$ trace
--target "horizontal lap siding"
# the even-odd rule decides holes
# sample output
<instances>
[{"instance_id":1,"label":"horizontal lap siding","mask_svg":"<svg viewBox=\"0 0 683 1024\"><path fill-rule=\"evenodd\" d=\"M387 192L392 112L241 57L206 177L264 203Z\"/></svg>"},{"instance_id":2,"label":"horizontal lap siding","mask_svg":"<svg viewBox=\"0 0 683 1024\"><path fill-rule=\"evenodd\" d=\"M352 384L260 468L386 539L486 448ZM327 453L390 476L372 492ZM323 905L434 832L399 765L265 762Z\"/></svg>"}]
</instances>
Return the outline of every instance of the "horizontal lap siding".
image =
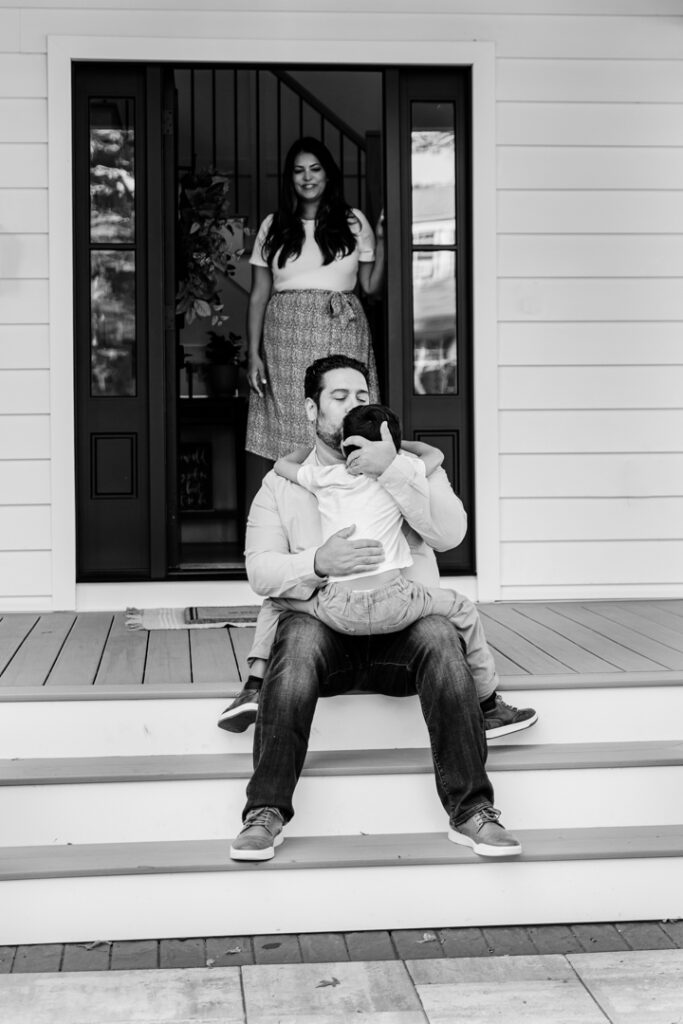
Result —
<instances>
[{"instance_id":1,"label":"horizontal lap siding","mask_svg":"<svg viewBox=\"0 0 683 1024\"><path fill-rule=\"evenodd\" d=\"M678 190L683 172L683 151L669 147L579 146L508 145L497 150L497 184L499 190L585 190L601 192L608 190ZM626 224L626 230L635 230Z\"/></svg>"},{"instance_id":2,"label":"horizontal lap siding","mask_svg":"<svg viewBox=\"0 0 683 1024\"><path fill-rule=\"evenodd\" d=\"M501 367L520 365L573 365L584 366L605 364L618 366L633 365L680 364L682 337L680 322L643 322L588 323L584 322L546 323L517 322L501 324L499 328L499 355Z\"/></svg>"},{"instance_id":3,"label":"horizontal lap siding","mask_svg":"<svg viewBox=\"0 0 683 1024\"><path fill-rule=\"evenodd\" d=\"M0 147L0 189L8 189L17 188L46 189L48 182L48 149L46 144L35 143L28 145L24 143L2 143ZM0 226L4 231L4 226Z\"/></svg>"},{"instance_id":4,"label":"horizontal lap siding","mask_svg":"<svg viewBox=\"0 0 683 1024\"><path fill-rule=\"evenodd\" d=\"M501 503L503 529L502 540L513 542L576 541L591 540L679 540L683 518L683 497L638 497L570 498L562 496L557 498L503 499Z\"/></svg>"},{"instance_id":5,"label":"horizontal lap siding","mask_svg":"<svg viewBox=\"0 0 683 1024\"><path fill-rule=\"evenodd\" d=\"M0 506L0 549L7 551L12 549L25 550L40 550L49 551L51 547L50 514L49 506L45 505Z\"/></svg>"},{"instance_id":6,"label":"horizontal lap siding","mask_svg":"<svg viewBox=\"0 0 683 1024\"><path fill-rule=\"evenodd\" d=\"M597 541L502 544L503 573L508 578L518 582L509 585L521 593L523 587L560 587L570 585L585 586L587 595L590 587L630 585L636 580L638 585L669 584L680 585L683 562L683 541L633 540L624 541L614 540L607 542Z\"/></svg>"},{"instance_id":7,"label":"horizontal lap siding","mask_svg":"<svg viewBox=\"0 0 683 1024\"><path fill-rule=\"evenodd\" d=\"M28 53L45 53L48 34L82 35L171 36L175 38L260 38L282 40L332 39L342 41L379 41L494 40L498 58L585 59L680 59L680 17L670 13L655 17L584 16L569 13L516 15L481 12L481 6L466 5L467 13L458 13L458 2L417 4L385 5L379 12L358 3L354 12L303 8L293 2L289 8L279 4L277 10L248 10L243 0L232 10L177 10L159 15L158 10L69 10L23 9L21 16L21 49ZM525 11L523 2L515 10ZM490 4L491 9L498 10L498 4Z\"/></svg>"},{"instance_id":8,"label":"horizontal lap siding","mask_svg":"<svg viewBox=\"0 0 683 1024\"><path fill-rule=\"evenodd\" d=\"M600 498L633 499L657 497L680 499L680 482L683 477L683 453L651 453L616 452L602 453L505 454L501 458L501 491L503 507L507 498L527 499L546 498L572 499L577 498Z\"/></svg>"},{"instance_id":9,"label":"horizontal lap siding","mask_svg":"<svg viewBox=\"0 0 683 1024\"><path fill-rule=\"evenodd\" d=\"M3 242L4 263L3 276L6 280L37 279L46 282L48 275L48 240L47 235L29 234L21 235L4 235Z\"/></svg>"},{"instance_id":10,"label":"horizontal lap siding","mask_svg":"<svg viewBox=\"0 0 683 1024\"><path fill-rule=\"evenodd\" d=\"M0 521L8 550L0 550L0 595L49 595L51 585L46 512L49 502L49 437L47 263L47 35L147 36L365 40L487 40L496 43L499 378L502 597L516 593L538 596L553 587L570 597L595 588L668 588L683 580L683 399L683 105L682 14L679 0L463 0L369 0L339 8L337 0L304 0L291 6L277 0L203 0L197 7L181 0L149 0L142 8L133 0L30 0L0 9Z\"/></svg>"},{"instance_id":11,"label":"horizontal lap siding","mask_svg":"<svg viewBox=\"0 0 683 1024\"><path fill-rule=\"evenodd\" d=\"M504 102L558 102L611 104L640 103L683 103L683 78L681 74L680 59L666 60L616 60L612 61L572 59L566 61L546 60L502 59L498 61L496 80L497 98Z\"/></svg>"},{"instance_id":12,"label":"horizontal lap siding","mask_svg":"<svg viewBox=\"0 0 683 1024\"><path fill-rule=\"evenodd\" d=\"M4 509L0 508L0 511L6 511L8 506L17 505L49 505L50 499L50 464L48 459L39 459L32 461L10 460L0 460L0 494L2 494Z\"/></svg>"},{"instance_id":13,"label":"horizontal lap siding","mask_svg":"<svg viewBox=\"0 0 683 1024\"><path fill-rule=\"evenodd\" d=\"M616 279L628 287L632 278L648 293L652 284L648 278L662 278L668 281L663 287L672 287L670 279L683 268L683 234L623 235L615 236L595 234L550 236L540 235L501 235L498 240L498 271L500 279L543 278L592 278L601 282ZM673 289L680 292L680 277L673 277ZM607 287L613 290L620 286L612 284ZM683 182L683 162L680 175ZM604 289L605 298L610 293ZM504 285L509 291L512 286Z\"/></svg>"},{"instance_id":14,"label":"horizontal lap siding","mask_svg":"<svg viewBox=\"0 0 683 1024\"><path fill-rule=\"evenodd\" d=\"M683 19L672 23L650 20L638 53L639 24L618 54L587 39L586 48L551 59L503 55L497 63L498 292L502 597L582 596L596 593L629 595L660 586L664 593L683 585L683 152L683 61L663 44L656 54L650 50L651 31L669 32L681 40ZM585 20L587 36L597 22Z\"/></svg>"},{"instance_id":15,"label":"horizontal lap siding","mask_svg":"<svg viewBox=\"0 0 683 1024\"><path fill-rule=\"evenodd\" d=\"M560 366L504 367L500 370L500 404L502 410L569 409L677 409L681 407L683 392L683 365L637 366Z\"/></svg>"},{"instance_id":16,"label":"horizontal lap siding","mask_svg":"<svg viewBox=\"0 0 683 1024\"><path fill-rule=\"evenodd\" d=\"M49 369L49 346L48 325L0 324L0 370L7 369L23 370L32 369Z\"/></svg>"},{"instance_id":17,"label":"horizontal lap siding","mask_svg":"<svg viewBox=\"0 0 683 1024\"><path fill-rule=\"evenodd\" d=\"M501 412L499 419L501 453L556 453L629 452L650 453L669 452L681 454L683 446L683 409L667 410L648 410L600 409L602 410L514 411ZM675 481L676 493L680 493L680 481Z\"/></svg>"},{"instance_id":18,"label":"horizontal lap siding","mask_svg":"<svg viewBox=\"0 0 683 1024\"><path fill-rule=\"evenodd\" d=\"M51 565L51 519L50 500L48 244L47 55L22 53L19 13L0 10L0 52L0 68L0 608L48 607L52 590ZM16 19L16 38L4 30L7 16Z\"/></svg>"},{"instance_id":19,"label":"horizontal lap siding","mask_svg":"<svg viewBox=\"0 0 683 1024\"><path fill-rule=\"evenodd\" d=\"M501 191L498 195L498 231L507 234L584 234L605 233L615 235L680 234L683 230L683 191L632 189L620 191L581 188L575 192L565 186L562 190ZM654 153L651 158L656 161L657 157Z\"/></svg>"}]
</instances>

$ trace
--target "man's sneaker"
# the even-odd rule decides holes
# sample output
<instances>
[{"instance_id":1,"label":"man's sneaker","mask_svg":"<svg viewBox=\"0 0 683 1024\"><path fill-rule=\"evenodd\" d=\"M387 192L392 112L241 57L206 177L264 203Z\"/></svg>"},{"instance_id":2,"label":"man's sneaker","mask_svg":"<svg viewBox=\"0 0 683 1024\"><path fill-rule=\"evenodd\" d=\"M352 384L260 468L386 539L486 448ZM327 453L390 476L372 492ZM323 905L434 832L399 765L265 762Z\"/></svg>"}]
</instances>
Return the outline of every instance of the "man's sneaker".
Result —
<instances>
[{"instance_id":1,"label":"man's sneaker","mask_svg":"<svg viewBox=\"0 0 683 1024\"><path fill-rule=\"evenodd\" d=\"M518 840L499 823L500 812L489 805L478 811L465 822L456 828L451 826L448 833L448 839L457 844L471 847L478 855L492 857L500 857L516 855L522 853L522 847Z\"/></svg>"},{"instance_id":2,"label":"man's sneaker","mask_svg":"<svg viewBox=\"0 0 683 1024\"><path fill-rule=\"evenodd\" d=\"M533 708L518 709L504 702L500 695L496 692L495 699L495 705L493 709L483 712L487 739L498 737L522 730L531 726L538 720L537 712Z\"/></svg>"},{"instance_id":3,"label":"man's sneaker","mask_svg":"<svg viewBox=\"0 0 683 1024\"><path fill-rule=\"evenodd\" d=\"M275 848L283 842L282 830L284 825L284 820L279 810L272 807L260 807L248 812L245 818L243 827L239 835L233 842L230 849L230 857L235 860L256 861L268 860L274 858Z\"/></svg>"},{"instance_id":4,"label":"man's sneaker","mask_svg":"<svg viewBox=\"0 0 683 1024\"><path fill-rule=\"evenodd\" d=\"M220 728L232 732L243 732L256 721L259 699L259 690L247 689L242 691L222 713L219 718L217 723Z\"/></svg>"}]
</instances>

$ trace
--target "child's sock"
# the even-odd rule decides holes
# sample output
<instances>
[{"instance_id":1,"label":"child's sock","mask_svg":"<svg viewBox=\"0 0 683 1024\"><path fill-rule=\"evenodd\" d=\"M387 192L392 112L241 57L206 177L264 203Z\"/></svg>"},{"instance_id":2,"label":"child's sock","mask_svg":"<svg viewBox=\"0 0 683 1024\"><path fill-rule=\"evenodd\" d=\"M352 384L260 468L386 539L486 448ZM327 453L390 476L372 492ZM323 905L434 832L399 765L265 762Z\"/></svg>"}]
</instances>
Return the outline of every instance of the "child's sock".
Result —
<instances>
[{"instance_id":1,"label":"child's sock","mask_svg":"<svg viewBox=\"0 0 683 1024\"><path fill-rule=\"evenodd\" d=\"M249 675L249 676L243 686L243 690L252 690L259 691L261 687L263 681L263 677Z\"/></svg>"},{"instance_id":2,"label":"child's sock","mask_svg":"<svg viewBox=\"0 0 683 1024\"><path fill-rule=\"evenodd\" d=\"M482 701L480 701L480 705L484 713L494 710L496 703L496 690L490 696L486 698Z\"/></svg>"}]
</instances>

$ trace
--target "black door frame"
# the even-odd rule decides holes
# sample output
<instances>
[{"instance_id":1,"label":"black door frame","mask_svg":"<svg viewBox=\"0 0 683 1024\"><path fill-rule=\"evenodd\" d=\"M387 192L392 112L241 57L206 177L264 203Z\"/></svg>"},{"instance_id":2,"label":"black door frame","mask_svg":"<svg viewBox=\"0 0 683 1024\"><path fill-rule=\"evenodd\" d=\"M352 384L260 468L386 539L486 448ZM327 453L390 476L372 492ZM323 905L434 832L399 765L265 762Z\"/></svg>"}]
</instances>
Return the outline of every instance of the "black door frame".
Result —
<instances>
[{"instance_id":1,"label":"black door frame","mask_svg":"<svg viewBox=\"0 0 683 1024\"><path fill-rule=\"evenodd\" d=\"M176 408L167 398L175 393L174 353L176 344L173 306L168 301L174 295L174 218L171 213L176 181L172 173L175 139L172 129L172 99L168 83L170 64L146 64L146 145L147 171L145 178L147 237L158 241L149 246L145 271L148 307L144 315L149 342L148 365L148 410L149 452L163 453L163 458L149 457L147 478L149 490L149 574L79 574L78 582L100 579L131 578L157 580L217 577L215 572L186 574L168 573L174 556L170 549L177 521L177 477L175 461ZM385 167L402 168L402 175L385 175L385 214L389 225L401 225L401 259L388 259L386 315L387 335L386 381L388 402L403 412L407 436L412 436L411 416L407 415L406 350L411 321L405 310L411 277L409 248L405 240L411 226L404 223L407 170L402 154L405 144L405 118L401 111L400 94L401 73L432 72L431 68L416 66L384 67L370 64L369 69L384 72L385 138ZM448 573L470 574L474 569L474 516L470 514L470 556L466 564L441 566ZM458 303L458 345L471 338L471 328ZM474 421L470 410L468 460L473 471ZM159 202L159 182L166 197L166 209ZM470 476L470 513L474 502L473 480ZM104 67L103 74L109 76L118 65ZM326 64L319 69L333 74L336 68ZM464 225L470 212L458 210ZM464 294L469 307L471 279ZM472 390L471 358L467 386ZM390 358L398 345L400 358ZM449 74L459 69L451 67L442 69ZM76 233L76 250L83 237ZM163 387L154 386L154 382L163 382Z\"/></svg>"},{"instance_id":2,"label":"black door frame","mask_svg":"<svg viewBox=\"0 0 683 1024\"><path fill-rule=\"evenodd\" d=\"M439 446L444 452L444 468L468 513L468 533L460 547L437 556L442 575L470 575L476 572L474 464L474 427L472 289L471 87L470 69L450 66L428 68L416 65L386 69L385 79L385 131L385 166L396 168L398 173L385 176L387 222L399 226L398 257L387 259L387 403L401 411L405 437ZM456 130L455 165L456 202L455 213L456 288L456 318L458 395L454 397L435 395L415 397L411 384L413 377L413 277L412 262L410 105L413 101L450 101L454 106ZM448 412L446 424L435 411L439 405Z\"/></svg>"}]
</instances>

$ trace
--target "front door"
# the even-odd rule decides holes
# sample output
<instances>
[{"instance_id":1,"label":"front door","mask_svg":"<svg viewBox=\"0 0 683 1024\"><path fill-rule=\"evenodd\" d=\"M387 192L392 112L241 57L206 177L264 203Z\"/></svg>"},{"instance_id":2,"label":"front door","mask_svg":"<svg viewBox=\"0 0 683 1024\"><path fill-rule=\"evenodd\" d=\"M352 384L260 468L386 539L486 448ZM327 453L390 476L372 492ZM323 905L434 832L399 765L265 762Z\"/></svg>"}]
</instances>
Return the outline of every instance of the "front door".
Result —
<instances>
[{"instance_id":1,"label":"front door","mask_svg":"<svg viewBox=\"0 0 683 1024\"><path fill-rule=\"evenodd\" d=\"M388 74L393 85L387 96L387 163L398 171L386 179L388 214L394 228L390 237L398 243L390 246L388 362L393 371L388 382L390 403L402 409L405 436L437 446L444 454L443 467L468 513L468 534L461 546L438 557L442 574L469 574L475 571L473 487L472 364L470 217L470 105L469 74L464 70L404 70Z\"/></svg>"},{"instance_id":2,"label":"front door","mask_svg":"<svg viewBox=\"0 0 683 1024\"><path fill-rule=\"evenodd\" d=\"M292 139L306 133L323 138L344 171L346 198L374 221L383 206L386 212L388 268L384 300L368 306L384 399L401 414L405 436L433 443L444 451L444 467L469 511L470 533L463 546L440 557L442 573L472 573L473 551L469 214L469 104L467 72L459 70L302 68L78 66L74 90L76 359L78 447L78 580L243 577L243 539L249 493L245 475L244 431L248 394L240 367L249 284L248 253L259 222L276 204L282 158ZM212 310L199 303L190 314L186 290L188 252L195 259L201 246L187 245L199 210L216 209L224 198L229 219L231 263L218 275Z\"/></svg>"}]
</instances>

